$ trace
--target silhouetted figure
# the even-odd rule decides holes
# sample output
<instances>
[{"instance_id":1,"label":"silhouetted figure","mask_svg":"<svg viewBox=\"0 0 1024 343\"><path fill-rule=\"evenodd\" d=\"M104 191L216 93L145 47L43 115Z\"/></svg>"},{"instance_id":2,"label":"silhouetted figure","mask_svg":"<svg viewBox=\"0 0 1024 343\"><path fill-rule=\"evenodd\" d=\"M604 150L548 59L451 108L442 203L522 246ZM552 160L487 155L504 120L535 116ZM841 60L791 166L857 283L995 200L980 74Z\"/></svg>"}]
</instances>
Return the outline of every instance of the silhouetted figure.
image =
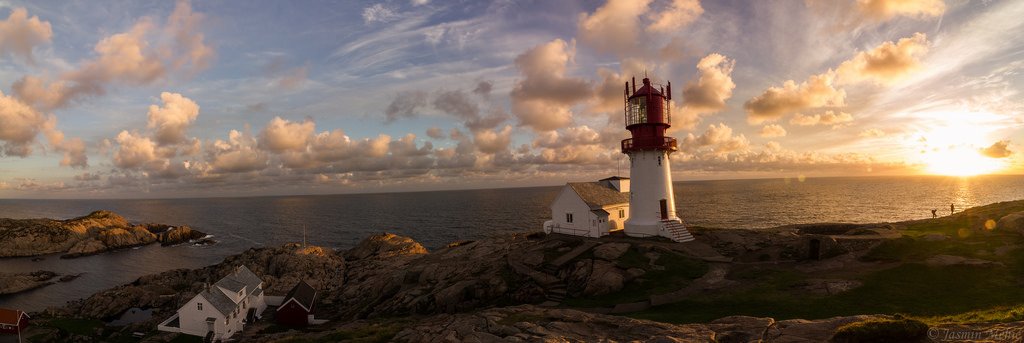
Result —
<instances>
[{"instance_id":1,"label":"silhouetted figure","mask_svg":"<svg viewBox=\"0 0 1024 343\"><path fill-rule=\"evenodd\" d=\"M936 218L937 216L937 209L932 209L931 212L933 216L933 218Z\"/></svg>"},{"instance_id":2,"label":"silhouetted figure","mask_svg":"<svg viewBox=\"0 0 1024 343\"><path fill-rule=\"evenodd\" d=\"M955 212L955 208L954 204L951 203L950 208L951 215Z\"/></svg>"}]
</instances>

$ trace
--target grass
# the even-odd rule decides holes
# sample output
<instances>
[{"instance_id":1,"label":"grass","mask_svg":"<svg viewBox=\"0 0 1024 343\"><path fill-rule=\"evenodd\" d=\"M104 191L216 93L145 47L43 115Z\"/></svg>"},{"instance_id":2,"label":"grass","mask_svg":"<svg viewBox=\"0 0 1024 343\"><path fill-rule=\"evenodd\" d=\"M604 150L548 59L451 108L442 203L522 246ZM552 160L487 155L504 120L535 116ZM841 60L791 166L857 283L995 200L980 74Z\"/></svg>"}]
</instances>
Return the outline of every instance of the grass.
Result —
<instances>
[{"instance_id":1,"label":"grass","mask_svg":"<svg viewBox=\"0 0 1024 343\"><path fill-rule=\"evenodd\" d=\"M912 261L888 269L876 270L846 277L857 279L864 284L860 287L835 296L809 295L806 290L795 286L809 278L828 278L828 274L804 274L784 267L737 267L727 278L740 282L742 286L715 292L680 302L656 307L629 315L634 317L674 323L704 322L730 315L764 316L779 319L805 318L812 319L846 315L879 313L884 314L902 313L932 323L947 322L996 321L1021 320L1024 310L1024 292L1019 291L1024 284L1024 249L1015 249L1004 256L986 255L986 259L999 261L1004 265L976 266L930 266L917 262L935 254L975 256L977 251L1005 244L994 237L974 240L953 240L934 242L905 238L884 244L871 253L872 258L899 261Z\"/></svg>"},{"instance_id":2,"label":"grass","mask_svg":"<svg viewBox=\"0 0 1024 343\"><path fill-rule=\"evenodd\" d=\"M95 335L96 329L101 327L104 325L102 321L91 319L65 318L57 318L51 320L44 325L53 327L66 332L78 335L83 335L90 336Z\"/></svg>"},{"instance_id":3,"label":"grass","mask_svg":"<svg viewBox=\"0 0 1024 343\"><path fill-rule=\"evenodd\" d=\"M875 320L870 320L848 324L837 329L830 341L835 342L852 343L857 342L920 342L925 341L928 331L928 325L918 320L905 318L899 318L897 319Z\"/></svg>"},{"instance_id":4,"label":"grass","mask_svg":"<svg viewBox=\"0 0 1024 343\"><path fill-rule=\"evenodd\" d=\"M203 343L203 338L201 337L183 334L180 334L170 341L170 343Z\"/></svg>"}]
</instances>

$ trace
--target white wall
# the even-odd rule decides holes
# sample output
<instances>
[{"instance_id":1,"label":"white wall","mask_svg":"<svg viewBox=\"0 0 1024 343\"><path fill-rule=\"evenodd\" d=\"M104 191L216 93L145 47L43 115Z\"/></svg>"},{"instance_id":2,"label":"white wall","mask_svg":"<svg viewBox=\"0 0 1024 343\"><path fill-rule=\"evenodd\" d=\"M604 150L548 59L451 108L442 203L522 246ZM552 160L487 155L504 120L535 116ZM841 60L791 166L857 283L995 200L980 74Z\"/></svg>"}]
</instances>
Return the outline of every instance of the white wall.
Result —
<instances>
[{"instance_id":1,"label":"white wall","mask_svg":"<svg viewBox=\"0 0 1024 343\"><path fill-rule=\"evenodd\" d=\"M552 203L551 207L552 215L552 220L557 227L573 229L560 231L556 228L553 232L569 234L584 235L594 237L598 237L598 233L596 228L591 226L591 220L595 218L588 205L582 201L573 189L567 184ZM566 213L573 213L573 223L566 222Z\"/></svg>"},{"instance_id":2,"label":"white wall","mask_svg":"<svg viewBox=\"0 0 1024 343\"><path fill-rule=\"evenodd\" d=\"M629 205L623 205L621 206L610 206L603 208L609 213L608 224L608 231L616 228L620 229L624 228L625 221L629 218ZM619 216L619 211L620 209L624 210L624 216L622 217Z\"/></svg>"},{"instance_id":3,"label":"white wall","mask_svg":"<svg viewBox=\"0 0 1024 343\"><path fill-rule=\"evenodd\" d=\"M224 316L220 314L212 304L201 295L197 295L178 310L181 332L185 334L193 335L203 337L208 331L208 325L205 318L212 317L217 318L217 322L222 328L224 324ZM201 302L204 305L202 311L198 311L197 304Z\"/></svg>"},{"instance_id":4,"label":"white wall","mask_svg":"<svg viewBox=\"0 0 1024 343\"><path fill-rule=\"evenodd\" d=\"M632 236L655 236L660 233L661 221L660 199L667 199L668 219L676 218L668 151L652 150L632 151L629 155L631 163L631 190L629 219L625 221L625 232Z\"/></svg>"}]
</instances>

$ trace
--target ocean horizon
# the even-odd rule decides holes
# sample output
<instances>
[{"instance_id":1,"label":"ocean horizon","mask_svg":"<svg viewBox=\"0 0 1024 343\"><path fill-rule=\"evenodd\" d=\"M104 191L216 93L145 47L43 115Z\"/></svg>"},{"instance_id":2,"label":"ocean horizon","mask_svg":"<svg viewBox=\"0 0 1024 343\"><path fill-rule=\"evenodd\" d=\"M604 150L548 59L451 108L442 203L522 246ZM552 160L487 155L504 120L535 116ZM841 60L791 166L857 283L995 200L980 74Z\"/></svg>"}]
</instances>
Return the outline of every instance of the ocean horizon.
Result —
<instances>
[{"instance_id":1,"label":"ocean horizon","mask_svg":"<svg viewBox=\"0 0 1024 343\"><path fill-rule=\"evenodd\" d=\"M371 234L387 232L410 237L434 250L452 241L481 239L498 234L541 230L542 223L551 217L549 206L561 187L540 187L357 194L158 199L0 199L0 217L65 219L85 215L96 210L110 210L135 223L186 225L212 235L219 243L208 246L149 246L74 259L59 259L59 254L45 256L41 262L26 258L3 258L4 269L14 272L48 270L63 274L85 273L77 279L14 295L0 296L0 306L40 310L86 296L100 290L133 281L140 276L178 268L198 268L220 262L224 258L254 247L275 246L288 242L302 242L304 230L308 243L338 249L349 249ZM1024 198L1024 176L996 175L965 178L933 176L850 177L686 181L674 182L677 211L688 226L755 229L793 224L827 222L858 223L890 222L930 218L932 208L944 216L952 203L958 211L970 207Z\"/></svg>"}]
</instances>

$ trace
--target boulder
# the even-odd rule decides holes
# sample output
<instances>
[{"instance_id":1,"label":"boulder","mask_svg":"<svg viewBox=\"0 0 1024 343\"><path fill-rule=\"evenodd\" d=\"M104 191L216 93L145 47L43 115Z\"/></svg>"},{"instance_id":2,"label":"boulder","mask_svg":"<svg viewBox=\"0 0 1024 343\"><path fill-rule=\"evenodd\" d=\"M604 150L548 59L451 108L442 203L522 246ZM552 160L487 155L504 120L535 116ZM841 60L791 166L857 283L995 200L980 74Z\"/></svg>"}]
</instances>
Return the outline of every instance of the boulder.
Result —
<instances>
[{"instance_id":1,"label":"boulder","mask_svg":"<svg viewBox=\"0 0 1024 343\"><path fill-rule=\"evenodd\" d=\"M707 325L710 329L716 332L715 341L719 343L736 343L761 342L769 329L776 324L774 318L764 318L744 316L731 316L718 319L711 322Z\"/></svg>"},{"instance_id":2,"label":"boulder","mask_svg":"<svg viewBox=\"0 0 1024 343\"><path fill-rule=\"evenodd\" d=\"M623 271L615 266L613 263L601 260L594 260L592 270L582 291L583 295L588 296L595 296L613 293L622 289L626 278Z\"/></svg>"},{"instance_id":3,"label":"boulder","mask_svg":"<svg viewBox=\"0 0 1024 343\"><path fill-rule=\"evenodd\" d=\"M1024 211L1009 214L1000 218L996 225L996 229L1001 230L1015 232L1022 234L1024 234Z\"/></svg>"},{"instance_id":4,"label":"boulder","mask_svg":"<svg viewBox=\"0 0 1024 343\"><path fill-rule=\"evenodd\" d=\"M628 243L614 242L616 243L605 243L593 248L592 252L594 257L608 261L612 261L616 260L624 254L629 249L631 245Z\"/></svg>"}]
</instances>

